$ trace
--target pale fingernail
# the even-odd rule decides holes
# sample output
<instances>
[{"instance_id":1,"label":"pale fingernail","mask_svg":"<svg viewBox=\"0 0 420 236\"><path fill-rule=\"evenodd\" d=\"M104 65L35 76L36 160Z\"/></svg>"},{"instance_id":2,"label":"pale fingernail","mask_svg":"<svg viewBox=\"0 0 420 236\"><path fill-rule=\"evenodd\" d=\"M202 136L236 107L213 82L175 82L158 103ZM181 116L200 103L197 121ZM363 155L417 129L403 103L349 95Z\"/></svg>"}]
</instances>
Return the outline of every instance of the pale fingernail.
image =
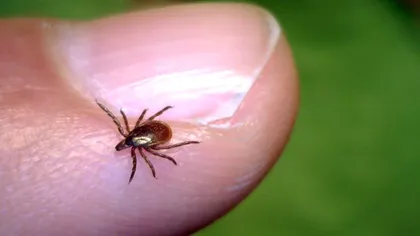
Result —
<instances>
[{"instance_id":1,"label":"pale fingernail","mask_svg":"<svg viewBox=\"0 0 420 236\"><path fill-rule=\"evenodd\" d=\"M63 54L64 64L68 71L65 75L78 90L92 97L97 97L117 109L122 108L130 115L139 115L145 107L153 113L169 105L176 107L164 115L168 118L187 119L205 123L232 116L253 84L272 53L280 35L280 29L276 21L271 15L260 9L246 5L230 4L206 4L171 7L105 19L88 23L60 26L59 31L58 53Z\"/></svg>"}]
</instances>

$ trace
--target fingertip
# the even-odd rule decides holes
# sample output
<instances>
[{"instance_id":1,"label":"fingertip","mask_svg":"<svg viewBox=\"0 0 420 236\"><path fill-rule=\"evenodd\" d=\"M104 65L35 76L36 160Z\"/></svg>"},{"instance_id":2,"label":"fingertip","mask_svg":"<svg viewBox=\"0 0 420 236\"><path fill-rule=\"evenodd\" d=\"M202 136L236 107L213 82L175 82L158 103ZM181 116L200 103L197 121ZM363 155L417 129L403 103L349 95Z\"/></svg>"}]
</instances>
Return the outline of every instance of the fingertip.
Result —
<instances>
[{"instance_id":1,"label":"fingertip","mask_svg":"<svg viewBox=\"0 0 420 236\"><path fill-rule=\"evenodd\" d=\"M206 225L232 208L251 192L279 157L291 131L297 110L297 81L289 49L278 25L273 24L271 16L254 7L239 5L206 5L164 10L164 13L136 13L85 25L60 36L61 53L68 53L64 63L69 72L59 71L81 95L90 94L99 105L97 95L117 108L126 109L129 115L136 118L144 107L157 111L171 103L174 110L162 116L174 127L173 143L182 140L198 140L196 144L169 152L177 159L176 167L162 159L153 159L158 176L150 171L145 163L139 164L136 175L127 182L132 166L129 152L114 152L119 135L112 122L103 113L86 111L86 105L68 107L59 99L52 101L54 114L39 112L37 117L30 117L42 128L33 130L44 130L51 136L34 150L36 161L28 160L34 168L24 174L30 177L25 183L27 194L16 197L23 203L30 192L36 192L38 197L31 200L33 218L46 215L38 206L46 206L52 213L61 212L61 218L42 220L40 226L26 226L25 232L56 232L73 227L61 222L78 222L88 232L105 228L112 233L121 229L129 235L139 232L146 235L190 232ZM74 209L80 211L83 221L67 214ZM55 119L54 128L46 127L46 123ZM198 121L188 123L174 122L181 119ZM43 191L33 190L34 186L41 186ZM38 111L48 106L33 106ZM71 139L70 143L60 142ZM22 152L20 158L27 157ZM113 222L109 226L103 222Z\"/></svg>"}]
</instances>

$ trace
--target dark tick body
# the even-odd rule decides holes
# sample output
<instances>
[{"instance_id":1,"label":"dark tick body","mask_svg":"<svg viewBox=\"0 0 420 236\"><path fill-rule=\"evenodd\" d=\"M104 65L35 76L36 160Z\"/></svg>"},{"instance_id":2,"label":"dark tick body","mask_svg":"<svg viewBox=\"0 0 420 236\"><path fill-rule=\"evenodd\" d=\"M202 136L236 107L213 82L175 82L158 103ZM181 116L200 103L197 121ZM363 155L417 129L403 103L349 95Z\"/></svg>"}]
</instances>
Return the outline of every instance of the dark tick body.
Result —
<instances>
[{"instance_id":1,"label":"dark tick body","mask_svg":"<svg viewBox=\"0 0 420 236\"><path fill-rule=\"evenodd\" d=\"M119 133L125 138L116 145L115 150L120 151L131 147L131 155L133 163L133 166L129 181L130 184L135 174L137 164L136 149L137 149L150 168L154 177L156 178L156 172L154 166L145 154L144 150L156 156L167 159L176 165L178 163L171 157L157 151L159 150L170 149L190 144L198 144L198 141L187 141L170 145L163 145L170 141L172 137L172 130L169 125L164 122L160 121L154 119L173 106L168 106L143 121L143 119L148 109L144 109L137 121L133 130L130 129L127 118L124 112L120 110L121 115L122 115L126 131L114 114L103 105L97 101L96 101L100 108L107 113L108 116L112 118L113 121L117 126Z\"/></svg>"}]
</instances>

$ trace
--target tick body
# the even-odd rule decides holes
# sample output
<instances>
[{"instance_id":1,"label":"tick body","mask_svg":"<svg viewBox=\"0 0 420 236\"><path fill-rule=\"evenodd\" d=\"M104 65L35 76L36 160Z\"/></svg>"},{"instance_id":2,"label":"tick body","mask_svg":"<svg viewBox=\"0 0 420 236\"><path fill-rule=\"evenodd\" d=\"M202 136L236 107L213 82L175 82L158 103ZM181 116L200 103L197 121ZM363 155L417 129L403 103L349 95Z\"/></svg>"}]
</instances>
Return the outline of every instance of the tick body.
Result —
<instances>
[{"instance_id":1,"label":"tick body","mask_svg":"<svg viewBox=\"0 0 420 236\"><path fill-rule=\"evenodd\" d=\"M120 151L131 147L131 155L133 163L132 171L129 180L129 184L135 175L137 163L136 149L149 166L154 177L156 178L156 172L154 166L145 154L146 151L151 154L168 160L177 165L177 162L171 157L158 151L161 150L170 149L190 144L198 144L198 141L187 141L175 144L165 145L172 139L172 129L168 124L162 121L154 120L172 106L168 106L151 116L145 120L144 119L147 109L143 110L135 125L135 127L131 130L128 124L127 118L124 112L120 110L125 126L125 130L114 114L103 105L97 101L96 102L100 108L107 113L108 116L112 118L117 127L119 132L124 138L116 145L115 150Z\"/></svg>"}]
</instances>

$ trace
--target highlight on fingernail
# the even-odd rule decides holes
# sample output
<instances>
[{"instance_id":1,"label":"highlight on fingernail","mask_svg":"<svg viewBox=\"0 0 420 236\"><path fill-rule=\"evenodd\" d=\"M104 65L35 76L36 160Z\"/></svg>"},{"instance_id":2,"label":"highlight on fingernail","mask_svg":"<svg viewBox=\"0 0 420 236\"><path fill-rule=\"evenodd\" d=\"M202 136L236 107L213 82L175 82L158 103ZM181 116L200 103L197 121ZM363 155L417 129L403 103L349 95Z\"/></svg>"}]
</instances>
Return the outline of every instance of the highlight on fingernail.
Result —
<instances>
[{"instance_id":1,"label":"highlight on fingernail","mask_svg":"<svg viewBox=\"0 0 420 236\"><path fill-rule=\"evenodd\" d=\"M280 29L275 19L269 14L261 9L245 5L231 4L208 4L171 7L119 16L81 24L59 27L59 51L64 54L65 62L68 66L70 73L66 76L79 91L92 97L98 97L117 109L123 108L129 116L136 116L145 108L149 108L150 112L155 112L162 107L169 105L177 107L165 115L165 119L191 120L204 124L232 116L237 109L252 86L270 57L280 36Z\"/></svg>"}]
</instances>

